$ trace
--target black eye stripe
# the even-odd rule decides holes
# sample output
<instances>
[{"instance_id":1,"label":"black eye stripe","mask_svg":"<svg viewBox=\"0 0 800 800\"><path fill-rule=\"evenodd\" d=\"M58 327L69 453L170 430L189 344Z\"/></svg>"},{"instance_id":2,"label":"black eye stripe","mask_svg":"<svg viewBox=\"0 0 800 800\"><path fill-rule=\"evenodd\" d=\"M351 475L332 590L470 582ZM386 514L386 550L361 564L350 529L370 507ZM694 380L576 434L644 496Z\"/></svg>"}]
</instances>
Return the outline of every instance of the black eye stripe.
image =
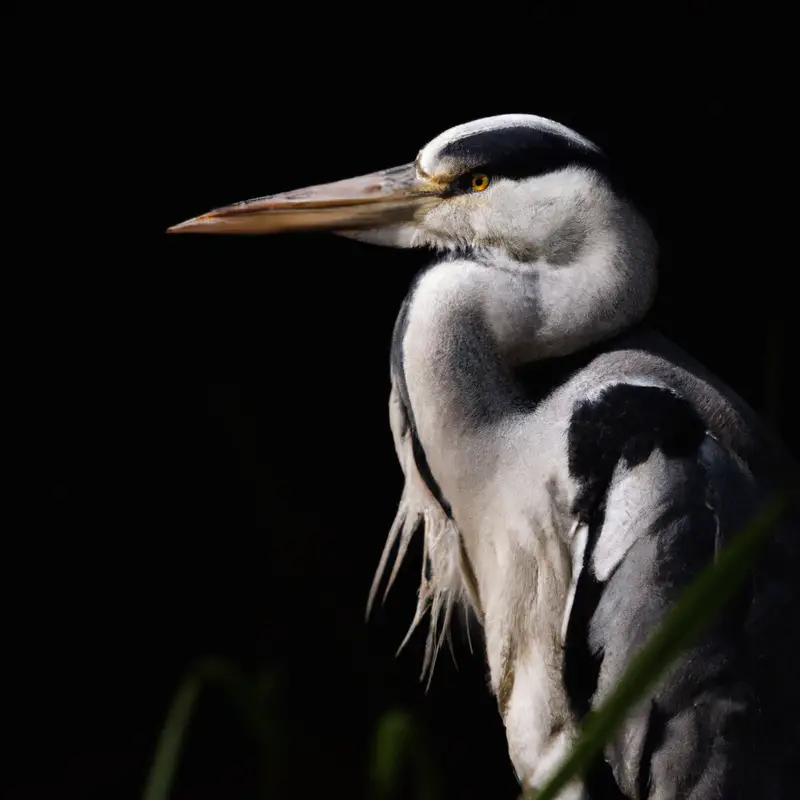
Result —
<instances>
[{"instance_id":1,"label":"black eye stripe","mask_svg":"<svg viewBox=\"0 0 800 800\"><path fill-rule=\"evenodd\" d=\"M490 186L498 179L521 181L568 168L587 168L598 174L616 195L641 208L646 205L647 195L641 192L640 179L622 164L611 163L603 151L585 139L543 126L517 125L480 131L449 142L427 156L434 165L434 172L445 171L458 174L443 193L444 197L480 193L471 186L472 177L478 172L488 175Z\"/></svg>"},{"instance_id":2,"label":"black eye stripe","mask_svg":"<svg viewBox=\"0 0 800 800\"><path fill-rule=\"evenodd\" d=\"M521 179L547 173L569 166L588 166L601 172L606 173L606 159L602 151L587 143L548 130L524 126L480 132L457 140L445 146L440 153L442 158L452 159L464 165L465 171L470 177L476 172L483 172L491 176Z\"/></svg>"}]
</instances>

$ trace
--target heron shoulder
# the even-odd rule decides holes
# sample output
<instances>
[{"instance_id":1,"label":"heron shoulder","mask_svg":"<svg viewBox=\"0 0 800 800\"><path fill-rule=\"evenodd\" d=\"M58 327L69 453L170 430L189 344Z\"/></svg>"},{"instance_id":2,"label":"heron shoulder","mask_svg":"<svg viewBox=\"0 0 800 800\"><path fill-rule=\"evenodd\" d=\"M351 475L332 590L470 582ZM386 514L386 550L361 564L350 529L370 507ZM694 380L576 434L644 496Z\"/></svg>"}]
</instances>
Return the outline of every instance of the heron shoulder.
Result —
<instances>
[{"instance_id":1,"label":"heron shoulder","mask_svg":"<svg viewBox=\"0 0 800 800\"><path fill-rule=\"evenodd\" d=\"M573 374L561 399L562 414L570 416L579 402L598 398L602 388L620 384L661 387L687 402L700 418L709 434L745 464L759 480L766 484L784 480L786 475L797 473L798 468L782 443L747 402L722 380L672 342L643 325L630 336L622 336ZM648 392L639 392L639 397L643 399ZM623 396L618 391L614 403ZM678 403L669 401L677 409Z\"/></svg>"}]
</instances>

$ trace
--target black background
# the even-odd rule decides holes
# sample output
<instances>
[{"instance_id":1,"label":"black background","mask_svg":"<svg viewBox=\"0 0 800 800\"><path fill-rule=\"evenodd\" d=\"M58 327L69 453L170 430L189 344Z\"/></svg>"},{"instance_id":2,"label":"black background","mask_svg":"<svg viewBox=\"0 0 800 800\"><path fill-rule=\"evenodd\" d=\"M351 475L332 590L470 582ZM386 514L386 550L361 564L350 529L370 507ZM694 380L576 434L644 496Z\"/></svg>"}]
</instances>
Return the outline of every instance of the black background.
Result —
<instances>
[{"instance_id":1,"label":"black background","mask_svg":"<svg viewBox=\"0 0 800 800\"><path fill-rule=\"evenodd\" d=\"M449 798L515 797L517 791L480 650L471 656L459 627L454 642L460 669L443 653L428 695L418 681L424 635L419 633L398 660L393 655L413 614L420 549L415 549L383 611L364 624L366 594L402 487L387 420L389 341L394 318L412 276L430 255L381 249L322 235L249 239L164 237L166 226L229 202L406 163L434 135L456 123L497 113L530 112L567 123L605 148L632 177L663 245L662 286L654 320L767 416L797 454L798 428L791 404L788 302L796 254L781 255L780 194L792 146L779 112L786 104L780 68L752 55L760 38L744 19L735 36L720 27L732 21L697 9L619 19L614 41L574 6L547 16L533 8L505 14L453 8L439 22L426 10L396 6L366 10L174 5L68 20L91 44L69 44L64 61L50 63L51 89L73 116L47 109L52 130L72 130L104 186L78 207L62 244L71 264L34 265L36 328L47 343L26 401L37 417L30 440L32 501L10 560L11 617L12 797L138 797L169 701L187 667L201 656L222 655L249 671L272 670L281 678L277 706L286 750L277 758L283 796L366 795L370 741L378 717L392 707L410 708L424 725ZM173 798L254 798L259 755L220 695L208 692L198 706ZM748 47L725 46L748 33ZM60 70L76 65L76 84Z\"/></svg>"}]
</instances>

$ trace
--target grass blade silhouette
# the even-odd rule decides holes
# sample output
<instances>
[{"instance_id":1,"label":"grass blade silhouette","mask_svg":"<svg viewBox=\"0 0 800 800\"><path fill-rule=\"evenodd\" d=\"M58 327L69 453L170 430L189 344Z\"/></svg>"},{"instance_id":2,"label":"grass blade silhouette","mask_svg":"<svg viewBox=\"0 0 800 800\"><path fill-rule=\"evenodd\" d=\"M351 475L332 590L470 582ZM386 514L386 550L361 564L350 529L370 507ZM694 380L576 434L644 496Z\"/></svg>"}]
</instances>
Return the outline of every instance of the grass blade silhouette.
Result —
<instances>
[{"instance_id":1,"label":"grass blade silhouette","mask_svg":"<svg viewBox=\"0 0 800 800\"><path fill-rule=\"evenodd\" d=\"M202 689L209 685L219 685L244 715L245 720L249 726L257 728L263 723L252 714L258 705L253 701L262 699L260 695L255 696L250 681L232 665L220 659L206 658L199 661L188 670L176 692L160 734L143 794L143 800L168 800L178 767L183 742L196 704Z\"/></svg>"}]
</instances>

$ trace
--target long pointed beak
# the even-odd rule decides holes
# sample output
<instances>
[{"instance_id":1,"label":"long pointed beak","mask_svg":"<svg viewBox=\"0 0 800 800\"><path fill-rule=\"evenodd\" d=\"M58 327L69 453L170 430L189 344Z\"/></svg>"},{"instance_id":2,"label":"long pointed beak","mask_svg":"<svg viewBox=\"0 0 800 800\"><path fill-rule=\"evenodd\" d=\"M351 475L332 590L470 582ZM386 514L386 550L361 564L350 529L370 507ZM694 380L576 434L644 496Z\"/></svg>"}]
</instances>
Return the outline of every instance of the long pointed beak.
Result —
<instances>
[{"instance_id":1,"label":"long pointed beak","mask_svg":"<svg viewBox=\"0 0 800 800\"><path fill-rule=\"evenodd\" d=\"M442 192L442 186L419 176L414 164L402 166L336 182L245 201L220 208L170 227L168 233L268 234L288 231L311 230L344 231L410 222L422 208L436 202Z\"/></svg>"}]
</instances>

